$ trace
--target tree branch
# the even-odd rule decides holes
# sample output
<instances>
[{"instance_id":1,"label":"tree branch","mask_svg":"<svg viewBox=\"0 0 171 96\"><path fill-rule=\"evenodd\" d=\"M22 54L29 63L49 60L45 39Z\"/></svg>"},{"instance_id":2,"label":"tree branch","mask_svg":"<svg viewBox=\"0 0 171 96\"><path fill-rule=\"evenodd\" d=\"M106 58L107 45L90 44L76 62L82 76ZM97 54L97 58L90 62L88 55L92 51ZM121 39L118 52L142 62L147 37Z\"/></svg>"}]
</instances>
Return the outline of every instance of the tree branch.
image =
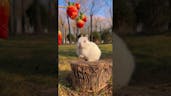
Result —
<instances>
[{"instance_id":1,"label":"tree branch","mask_svg":"<svg viewBox=\"0 0 171 96\"><path fill-rule=\"evenodd\" d=\"M85 9L85 11L84 9L82 13L84 13L88 11L88 8Z\"/></svg>"}]
</instances>

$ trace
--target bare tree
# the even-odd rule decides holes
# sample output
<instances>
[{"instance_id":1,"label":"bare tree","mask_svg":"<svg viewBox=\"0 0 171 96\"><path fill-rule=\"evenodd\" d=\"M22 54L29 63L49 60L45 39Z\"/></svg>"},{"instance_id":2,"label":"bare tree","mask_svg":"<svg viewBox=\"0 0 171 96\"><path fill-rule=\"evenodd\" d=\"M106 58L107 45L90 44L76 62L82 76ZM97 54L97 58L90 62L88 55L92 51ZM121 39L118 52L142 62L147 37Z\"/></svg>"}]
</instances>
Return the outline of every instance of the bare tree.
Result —
<instances>
[{"instance_id":1,"label":"bare tree","mask_svg":"<svg viewBox=\"0 0 171 96\"><path fill-rule=\"evenodd\" d=\"M76 25L76 22L75 21L71 21L72 30L73 34L77 37L77 29L78 29Z\"/></svg>"},{"instance_id":2,"label":"bare tree","mask_svg":"<svg viewBox=\"0 0 171 96\"><path fill-rule=\"evenodd\" d=\"M67 32L68 26L66 25L64 25L64 34L65 44L67 40Z\"/></svg>"},{"instance_id":3,"label":"bare tree","mask_svg":"<svg viewBox=\"0 0 171 96\"><path fill-rule=\"evenodd\" d=\"M47 21L49 20L52 21L50 20L52 12L51 11L51 7L52 3L51 5L52 1L50 0L48 2L49 7L48 5L48 10L49 16L47 17ZM51 27L50 29L50 24L48 24L48 29L50 32Z\"/></svg>"},{"instance_id":4,"label":"bare tree","mask_svg":"<svg viewBox=\"0 0 171 96\"><path fill-rule=\"evenodd\" d=\"M68 26L69 30L69 39L68 37L69 40L70 45L72 43L71 40L71 30L70 23L69 16L65 16L67 17Z\"/></svg>"},{"instance_id":5,"label":"bare tree","mask_svg":"<svg viewBox=\"0 0 171 96\"><path fill-rule=\"evenodd\" d=\"M98 31L98 24L100 24L100 18L98 17L93 16L95 17L92 19L94 19L92 27L93 26L94 27L94 31Z\"/></svg>"},{"instance_id":6,"label":"bare tree","mask_svg":"<svg viewBox=\"0 0 171 96\"><path fill-rule=\"evenodd\" d=\"M22 33L25 33L25 13L24 4L24 0L21 0L21 8L22 12L21 10L22 14Z\"/></svg>"},{"instance_id":7,"label":"bare tree","mask_svg":"<svg viewBox=\"0 0 171 96\"><path fill-rule=\"evenodd\" d=\"M93 31L97 31L97 32L101 31L102 28L108 28L109 24L110 25L108 21L108 18L107 18L100 16L94 16L93 19L94 19L93 24ZM102 25L103 25L103 26L102 27Z\"/></svg>"},{"instance_id":8,"label":"bare tree","mask_svg":"<svg viewBox=\"0 0 171 96\"><path fill-rule=\"evenodd\" d=\"M97 12L98 14L98 12L101 6L102 7L103 6L103 2L100 2L100 0L96 1L98 0L90 0L89 4L89 8L90 22L90 31L92 35L93 30L93 23L92 25L93 21L93 17ZM92 42L93 38L91 35L90 39Z\"/></svg>"},{"instance_id":9,"label":"bare tree","mask_svg":"<svg viewBox=\"0 0 171 96\"><path fill-rule=\"evenodd\" d=\"M11 35L15 35L16 31L16 20L15 7L15 1L17 0L10 0L10 5L11 5L10 9L11 7L10 12L11 16L10 14L10 20L11 28L10 28L12 33L11 34Z\"/></svg>"},{"instance_id":10,"label":"bare tree","mask_svg":"<svg viewBox=\"0 0 171 96\"><path fill-rule=\"evenodd\" d=\"M59 28L62 32L63 36L63 43L66 43L65 38L66 38L64 25L65 23L64 18L61 18L65 16L63 16L64 14L63 15L61 11L58 18L58 22Z\"/></svg>"},{"instance_id":11,"label":"bare tree","mask_svg":"<svg viewBox=\"0 0 171 96\"><path fill-rule=\"evenodd\" d=\"M36 34L38 34L42 31L41 28L41 22L40 11L39 2L40 4L39 0L34 0L35 5L37 5L36 10L35 8L36 12L36 25L35 23L36 27L35 28Z\"/></svg>"},{"instance_id":12,"label":"bare tree","mask_svg":"<svg viewBox=\"0 0 171 96\"><path fill-rule=\"evenodd\" d=\"M70 21L69 16L66 15L68 24L69 32L69 43L71 44L72 43L71 40L71 32ZM65 3L67 7L69 0L66 0L62 2L66 2Z\"/></svg>"},{"instance_id":13,"label":"bare tree","mask_svg":"<svg viewBox=\"0 0 171 96\"><path fill-rule=\"evenodd\" d=\"M104 0L106 7L107 8L109 8L107 10L109 11L105 11L108 13L105 13L110 15L110 19L109 22L113 30L113 23L112 25L113 17L113 0Z\"/></svg>"}]
</instances>

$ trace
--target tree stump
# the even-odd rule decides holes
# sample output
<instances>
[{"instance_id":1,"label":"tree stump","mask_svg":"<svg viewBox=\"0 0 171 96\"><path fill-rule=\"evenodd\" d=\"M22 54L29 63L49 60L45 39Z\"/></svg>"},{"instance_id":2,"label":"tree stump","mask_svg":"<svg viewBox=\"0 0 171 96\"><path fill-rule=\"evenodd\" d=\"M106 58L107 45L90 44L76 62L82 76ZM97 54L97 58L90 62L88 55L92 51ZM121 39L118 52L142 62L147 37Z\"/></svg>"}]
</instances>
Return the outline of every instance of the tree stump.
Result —
<instances>
[{"instance_id":1,"label":"tree stump","mask_svg":"<svg viewBox=\"0 0 171 96\"><path fill-rule=\"evenodd\" d=\"M102 60L94 62L91 62L80 60L79 61L71 62L71 67L72 71L71 75L72 83L73 88L77 90L78 89L80 91L87 92L85 91L90 92L97 92L99 91L107 85L112 75L112 66L111 62L104 61Z\"/></svg>"}]
</instances>

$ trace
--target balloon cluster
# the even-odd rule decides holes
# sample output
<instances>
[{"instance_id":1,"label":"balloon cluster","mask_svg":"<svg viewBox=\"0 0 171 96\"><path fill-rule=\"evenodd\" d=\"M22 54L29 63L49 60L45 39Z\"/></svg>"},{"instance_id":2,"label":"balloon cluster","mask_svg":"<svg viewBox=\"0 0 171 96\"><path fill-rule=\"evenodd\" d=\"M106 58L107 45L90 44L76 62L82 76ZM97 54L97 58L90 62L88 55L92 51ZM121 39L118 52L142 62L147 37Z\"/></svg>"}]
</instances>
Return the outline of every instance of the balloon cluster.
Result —
<instances>
[{"instance_id":1,"label":"balloon cluster","mask_svg":"<svg viewBox=\"0 0 171 96\"><path fill-rule=\"evenodd\" d=\"M79 12L80 8L81 7L79 3L72 2L68 2L68 4L66 12L69 17L73 20L76 20L76 26L79 28L83 28L86 21L87 21L87 17L81 12Z\"/></svg>"},{"instance_id":2,"label":"balloon cluster","mask_svg":"<svg viewBox=\"0 0 171 96\"><path fill-rule=\"evenodd\" d=\"M68 15L70 19L71 17L72 20L76 20L76 26L79 28L83 28L85 24L86 21L87 23L87 19L86 15L85 15L81 12L80 11L81 5L77 2L68 2L68 6L66 8L67 17ZM61 45L62 43L62 35L61 31L58 30L58 45Z\"/></svg>"}]
</instances>

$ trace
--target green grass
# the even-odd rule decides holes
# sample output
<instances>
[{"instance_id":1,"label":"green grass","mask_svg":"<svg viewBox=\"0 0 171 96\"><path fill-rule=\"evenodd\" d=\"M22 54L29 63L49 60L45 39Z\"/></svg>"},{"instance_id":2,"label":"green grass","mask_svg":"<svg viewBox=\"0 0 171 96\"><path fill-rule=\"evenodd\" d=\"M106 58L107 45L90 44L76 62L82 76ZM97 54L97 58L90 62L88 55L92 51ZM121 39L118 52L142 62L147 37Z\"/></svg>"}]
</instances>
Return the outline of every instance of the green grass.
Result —
<instances>
[{"instance_id":1,"label":"green grass","mask_svg":"<svg viewBox=\"0 0 171 96\"><path fill-rule=\"evenodd\" d=\"M16 36L18 37L11 38L8 40L0 40L0 91L0 96L38 96L41 94L41 90L47 89L50 88L55 88L57 83L56 73L57 69L56 57L57 55L55 37L49 36Z\"/></svg>"}]
</instances>

